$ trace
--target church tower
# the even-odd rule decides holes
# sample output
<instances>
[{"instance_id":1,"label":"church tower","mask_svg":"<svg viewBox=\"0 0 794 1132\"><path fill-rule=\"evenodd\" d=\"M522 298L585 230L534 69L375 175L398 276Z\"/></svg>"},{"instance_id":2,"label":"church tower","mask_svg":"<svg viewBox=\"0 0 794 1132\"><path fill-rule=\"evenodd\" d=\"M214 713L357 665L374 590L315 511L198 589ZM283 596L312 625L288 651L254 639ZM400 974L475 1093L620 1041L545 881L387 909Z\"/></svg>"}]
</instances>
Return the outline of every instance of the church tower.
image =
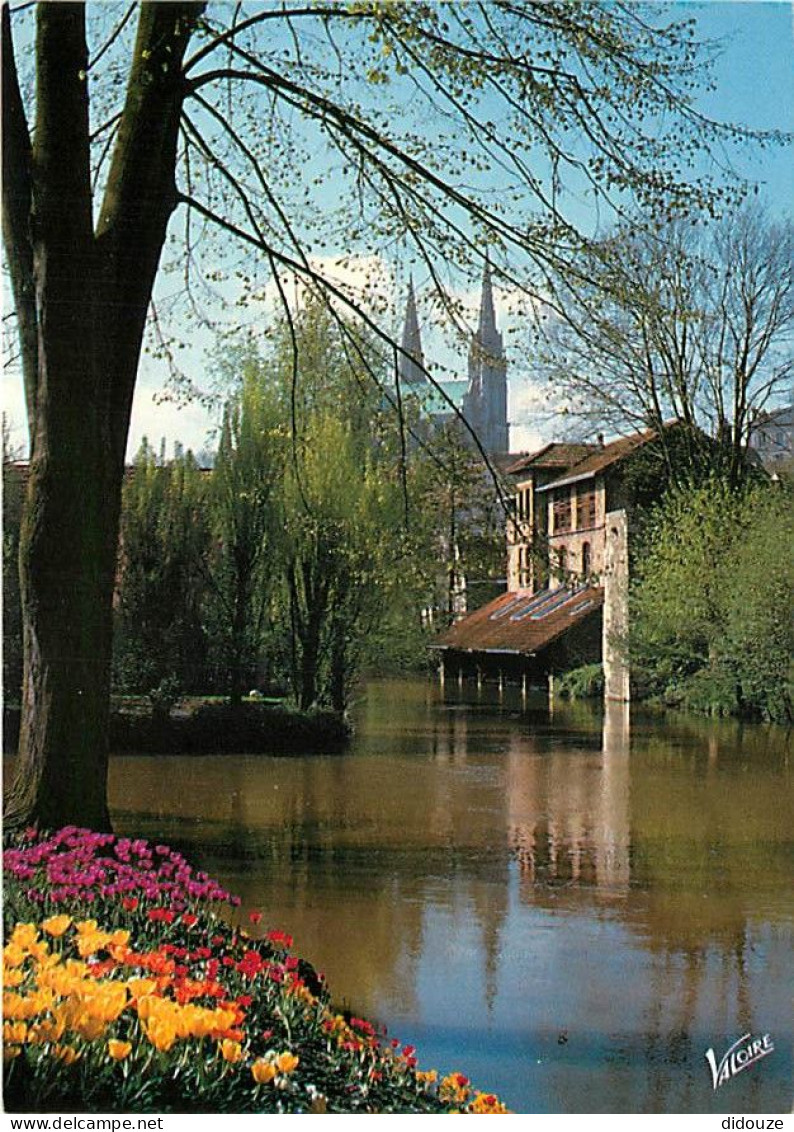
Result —
<instances>
[{"instance_id":1,"label":"church tower","mask_svg":"<svg viewBox=\"0 0 794 1132\"><path fill-rule=\"evenodd\" d=\"M409 278L406 312L401 343L401 351L398 363L398 371L401 382L414 387L426 384L427 379L423 371L424 361L412 277Z\"/></svg>"},{"instance_id":2,"label":"church tower","mask_svg":"<svg viewBox=\"0 0 794 1132\"><path fill-rule=\"evenodd\" d=\"M473 339L469 354L468 377L468 388L463 400L463 414L489 455L509 452L506 365L502 337L496 326L490 264L486 258L483 280L478 330Z\"/></svg>"}]
</instances>

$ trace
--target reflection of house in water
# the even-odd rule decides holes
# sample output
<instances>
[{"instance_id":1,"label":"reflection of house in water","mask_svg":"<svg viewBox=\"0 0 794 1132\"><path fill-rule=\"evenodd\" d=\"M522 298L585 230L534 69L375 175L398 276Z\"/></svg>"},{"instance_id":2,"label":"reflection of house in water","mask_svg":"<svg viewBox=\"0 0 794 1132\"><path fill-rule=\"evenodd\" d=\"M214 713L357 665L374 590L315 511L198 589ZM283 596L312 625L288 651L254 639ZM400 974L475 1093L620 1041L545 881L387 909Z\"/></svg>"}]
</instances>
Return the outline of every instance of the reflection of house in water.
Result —
<instances>
[{"instance_id":1,"label":"reflection of house in water","mask_svg":"<svg viewBox=\"0 0 794 1132\"><path fill-rule=\"evenodd\" d=\"M623 895L628 891L630 871L629 706L619 703L606 703L600 759L596 752L567 748L544 753L543 757L527 758L527 741L520 736L509 756L508 775L509 823L511 844L519 864L522 884L593 886L606 895Z\"/></svg>"}]
</instances>

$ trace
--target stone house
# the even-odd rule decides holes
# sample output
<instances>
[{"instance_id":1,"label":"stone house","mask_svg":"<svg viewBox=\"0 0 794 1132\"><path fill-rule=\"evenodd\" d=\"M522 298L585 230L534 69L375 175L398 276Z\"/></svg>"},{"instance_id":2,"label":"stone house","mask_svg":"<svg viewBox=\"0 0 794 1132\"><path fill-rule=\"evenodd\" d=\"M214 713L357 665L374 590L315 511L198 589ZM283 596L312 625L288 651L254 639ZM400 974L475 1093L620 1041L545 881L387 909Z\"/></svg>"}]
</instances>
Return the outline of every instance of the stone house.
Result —
<instances>
[{"instance_id":1,"label":"stone house","mask_svg":"<svg viewBox=\"0 0 794 1132\"><path fill-rule=\"evenodd\" d=\"M654 438L655 433L650 430L604 444L552 444L515 462L507 470L515 485L515 508L507 526L507 575L509 591L528 590L599 583L604 573L608 513L632 509L633 492L625 477L626 461Z\"/></svg>"},{"instance_id":2,"label":"stone house","mask_svg":"<svg viewBox=\"0 0 794 1132\"><path fill-rule=\"evenodd\" d=\"M594 661L604 661L607 698L626 701L629 697L628 671L622 659L620 642L627 629L628 531L635 490L629 471L634 456L653 441L656 434L650 430L604 444L549 444L539 451L519 458L505 469L514 486L514 507L507 524L507 592L454 624L435 642L443 664L460 673L493 674L532 680Z\"/></svg>"}]
</instances>

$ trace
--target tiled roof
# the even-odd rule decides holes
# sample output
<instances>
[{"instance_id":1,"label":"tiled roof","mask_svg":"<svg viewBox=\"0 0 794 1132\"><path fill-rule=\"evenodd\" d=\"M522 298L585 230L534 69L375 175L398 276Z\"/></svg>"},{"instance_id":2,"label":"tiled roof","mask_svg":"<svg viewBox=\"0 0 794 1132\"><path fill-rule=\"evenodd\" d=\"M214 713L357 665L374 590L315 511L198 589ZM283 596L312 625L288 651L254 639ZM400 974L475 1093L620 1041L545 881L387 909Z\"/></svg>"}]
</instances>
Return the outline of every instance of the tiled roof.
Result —
<instances>
[{"instance_id":1,"label":"tiled roof","mask_svg":"<svg viewBox=\"0 0 794 1132\"><path fill-rule=\"evenodd\" d=\"M529 656L539 653L558 637L597 611L604 604L602 587L592 586L572 592L565 590L546 591L533 595L528 590L506 593L454 624L433 643L435 648L474 652L519 654Z\"/></svg>"},{"instance_id":2,"label":"tiled roof","mask_svg":"<svg viewBox=\"0 0 794 1132\"><path fill-rule=\"evenodd\" d=\"M653 439L658 435L655 430L651 429L625 437L598 448L571 466L563 476L541 487L538 491L548 491L592 477L618 462Z\"/></svg>"},{"instance_id":3,"label":"tiled roof","mask_svg":"<svg viewBox=\"0 0 794 1132\"><path fill-rule=\"evenodd\" d=\"M597 445L585 444L551 442L536 452L521 456L518 460L507 469L508 474L516 474L532 467L543 468L569 468L597 449Z\"/></svg>"}]
</instances>

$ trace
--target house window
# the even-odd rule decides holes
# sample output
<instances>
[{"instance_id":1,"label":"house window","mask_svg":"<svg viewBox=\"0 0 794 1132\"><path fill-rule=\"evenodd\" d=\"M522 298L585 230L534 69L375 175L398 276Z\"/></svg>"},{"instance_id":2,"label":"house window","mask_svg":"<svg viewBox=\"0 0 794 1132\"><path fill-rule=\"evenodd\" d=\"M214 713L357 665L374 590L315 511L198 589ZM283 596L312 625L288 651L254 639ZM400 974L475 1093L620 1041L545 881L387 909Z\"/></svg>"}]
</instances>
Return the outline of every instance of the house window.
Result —
<instances>
[{"instance_id":1,"label":"house window","mask_svg":"<svg viewBox=\"0 0 794 1132\"><path fill-rule=\"evenodd\" d=\"M590 577L592 566L591 546L589 542L584 542L582 546L581 572L584 579L586 580Z\"/></svg>"},{"instance_id":2,"label":"house window","mask_svg":"<svg viewBox=\"0 0 794 1132\"><path fill-rule=\"evenodd\" d=\"M586 529L596 526L596 493L594 488L585 492L580 492L577 498L577 519L576 523L577 529Z\"/></svg>"},{"instance_id":3,"label":"house window","mask_svg":"<svg viewBox=\"0 0 794 1132\"><path fill-rule=\"evenodd\" d=\"M521 489L518 494L518 517L521 522L527 522L530 518L530 489Z\"/></svg>"},{"instance_id":4,"label":"house window","mask_svg":"<svg viewBox=\"0 0 794 1132\"><path fill-rule=\"evenodd\" d=\"M564 583L566 581L567 565L567 551L565 547L559 547L556 552L557 554L558 574L561 582Z\"/></svg>"},{"instance_id":5,"label":"house window","mask_svg":"<svg viewBox=\"0 0 794 1132\"><path fill-rule=\"evenodd\" d=\"M564 489L561 493L555 493L553 504L553 534L570 531L572 522L571 498L568 489Z\"/></svg>"}]
</instances>

